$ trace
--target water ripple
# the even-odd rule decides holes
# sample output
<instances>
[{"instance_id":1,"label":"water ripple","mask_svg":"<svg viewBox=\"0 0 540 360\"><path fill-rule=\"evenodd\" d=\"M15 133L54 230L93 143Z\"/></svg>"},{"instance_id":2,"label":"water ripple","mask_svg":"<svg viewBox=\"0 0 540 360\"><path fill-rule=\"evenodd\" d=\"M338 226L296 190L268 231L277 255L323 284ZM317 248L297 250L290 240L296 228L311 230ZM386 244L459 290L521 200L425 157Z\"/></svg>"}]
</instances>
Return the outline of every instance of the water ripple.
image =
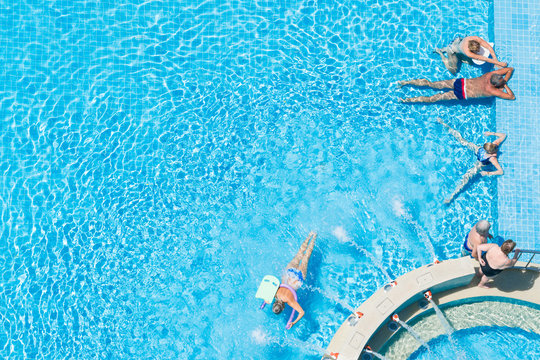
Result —
<instances>
[{"instance_id":1,"label":"water ripple","mask_svg":"<svg viewBox=\"0 0 540 360\"><path fill-rule=\"evenodd\" d=\"M473 159L431 120L441 115L473 141L482 142L481 134L491 126L490 101L466 106L402 106L395 101L403 91L393 87L397 80L416 77L445 78L449 75L430 50L448 42L459 32L488 36L487 4L480 0L465 4L411 1L246 1L52 1L1 2L0 55L5 69L0 86L0 188L1 222L0 355L5 358L107 358L114 359L183 358L317 358L312 349L324 348L347 313L324 298L300 293L308 315L289 333L283 334L284 320L259 311L252 297L261 275L278 271L291 258L304 235L313 228L320 232L307 281L328 294L340 294L352 304L358 304L386 280L382 274L373 271L369 258L336 241L331 230L340 226L396 276L432 260L417 236L391 209L397 194L411 217L427 232L440 258L456 256L462 235L479 217L496 221L495 181L482 179L466 189L449 209L440 204ZM244 342L262 323L271 342ZM479 69L464 66L463 76L477 76Z\"/></svg>"}]
</instances>

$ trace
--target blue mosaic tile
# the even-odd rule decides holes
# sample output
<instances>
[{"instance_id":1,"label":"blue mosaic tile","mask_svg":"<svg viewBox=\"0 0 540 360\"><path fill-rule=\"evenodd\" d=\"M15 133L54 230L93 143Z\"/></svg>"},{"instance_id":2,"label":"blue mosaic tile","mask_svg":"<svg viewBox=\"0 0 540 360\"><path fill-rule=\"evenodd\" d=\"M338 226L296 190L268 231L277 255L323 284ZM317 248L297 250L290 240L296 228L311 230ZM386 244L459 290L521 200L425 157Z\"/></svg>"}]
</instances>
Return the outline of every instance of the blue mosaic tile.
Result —
<instances>
[{"instance_id":1,"label":"blue mosaic tile","mask_svg":"<svg viewBox=\"0 0 540 360\"><path fill-rule=\"evenodd\" d=\"M511 238L518 242L519 248L540 249L540 162L537 156L532 156L540 147L540 125L539 88L540 74L539 70L540 50L540 2L529 0L502 0L494 2L495 40L499 57L515 68L515 73L509 84L516 95L516 101L496 100L496 121L498 131L507 133L508 137L504 145L501 160L506 173L498 179L498 205L499 223L498 230L503 237Z\"/></svg>"}]
</instances>

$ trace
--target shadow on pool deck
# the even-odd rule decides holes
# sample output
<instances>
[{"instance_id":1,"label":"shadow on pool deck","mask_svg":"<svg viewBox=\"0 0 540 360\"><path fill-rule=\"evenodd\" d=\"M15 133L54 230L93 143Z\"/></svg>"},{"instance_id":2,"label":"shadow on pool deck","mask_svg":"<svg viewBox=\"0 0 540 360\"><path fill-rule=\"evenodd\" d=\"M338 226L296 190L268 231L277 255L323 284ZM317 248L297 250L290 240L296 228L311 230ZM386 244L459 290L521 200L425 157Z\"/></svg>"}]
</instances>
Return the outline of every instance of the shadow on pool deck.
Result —
<instances>
[{"instance_id":1,"label":"shadow on pool deck","mask_svg":"<svg viewBox=\"0 0 540 360\"><path fill-rule=\"evenodd\" d=\"M488 282L488 286L501 292L510 293L518 291L523 291L532 289L535 285L536 281L540 275L540 272L534 272L516 269L510 269L502 272L490 282ZM475 277L470 284L476 286L479 281L480 277Z\"/></svg>"}]
</instances>

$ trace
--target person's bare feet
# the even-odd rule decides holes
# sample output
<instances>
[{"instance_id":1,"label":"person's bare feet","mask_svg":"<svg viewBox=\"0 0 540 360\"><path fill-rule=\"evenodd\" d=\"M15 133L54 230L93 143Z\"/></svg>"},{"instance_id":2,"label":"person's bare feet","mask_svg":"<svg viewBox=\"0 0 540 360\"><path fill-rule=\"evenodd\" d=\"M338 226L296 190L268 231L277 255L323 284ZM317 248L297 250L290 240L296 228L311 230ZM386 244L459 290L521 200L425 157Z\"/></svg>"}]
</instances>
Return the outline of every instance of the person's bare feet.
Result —
<instances>
[{"instance_id":1,"label":"person's bare feet","mask_svg":"<svg viewBox=\"0 0 540 360\"><path fill-rule=\"evenodd\" d=\"M490 289L490 287L486 285L480 285L479 283L478 287L486 289Z\"/></svg>"},{"instance_id":2,"label":"person's bare feet","mask_svg":"<svg viewBox=\"0 0 540 360\"><path fill-rule=\"evenodd\" d=\"M398 88L404 87L403 86L408 84L408 81L398 81L397 84Z\"/></svg>"}]
</instances>

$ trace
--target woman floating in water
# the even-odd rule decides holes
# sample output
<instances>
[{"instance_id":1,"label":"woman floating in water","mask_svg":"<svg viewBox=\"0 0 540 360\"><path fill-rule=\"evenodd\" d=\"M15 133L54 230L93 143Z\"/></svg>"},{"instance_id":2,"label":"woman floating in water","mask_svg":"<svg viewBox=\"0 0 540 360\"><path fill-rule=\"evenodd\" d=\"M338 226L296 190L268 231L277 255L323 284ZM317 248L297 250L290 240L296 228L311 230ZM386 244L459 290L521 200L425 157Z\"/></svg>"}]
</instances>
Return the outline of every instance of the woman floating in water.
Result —
<instances>
[{"instance_id":1,"label":"woman floating in water","mask_svg":"<svg viewBox=\"0 0 540 360\"><path fill-rule=\"evenodd\" d=\"M509 64L505 62L500 62L497 58L491 44L479 37L475 36L469 36L464 38L458 37L448 46L444 48L438 48L434 51L439 54L447 69L454 75L459 71L460 63L465 62L470 64L474 62L480 65L486 62L491 63L498 67L505 67ZM443 55L446 53L447 56Z\"/></svg>"},{"instance_id":2,"label":"woman floating in water","mask_svg":"<svg viewBox=\"0 0 540 360\"><path fill-rule=\"evenodd\" d=\"M308 236L301 246L295 257L291 260L285 269L281 281L281 285L275 295L275 301L272 307L272 311L276 314L281 313L285 307L285 303L292 307L294 310L298 311L298 316L294 321L288 324L288 328L292 327L295 324L306 314L297 301L296 296L296 292L303 284L307 276L307 271L308 263L314 247L317 234L311 231Z\"/></svg>"},{"instance_id":3,"label":"woman floating in water","mask_svg":"<svg viewBox=\"0 0 540 360\"><path fill-rule=\"evenodd\" d=\"M458 140L460 144L466 147L470 150L474 152L478 160L472 168L467 171L463 177L462 181L448 199L443 202L450 203L454 198L473 177L475 175L479 172L483 176L503 175L503 170L497 159L498 148L505 139L507 135L502 133L487 132L483 133L487 136L498 136L495 141L486 143L481 147L465 140L457 130L453 129L439 118L437 118L437 121L447 128L448 132ZM497 170L492 172L484 171L480 171L484 166L492 164Z\"/></svg>"}]
</instances>

